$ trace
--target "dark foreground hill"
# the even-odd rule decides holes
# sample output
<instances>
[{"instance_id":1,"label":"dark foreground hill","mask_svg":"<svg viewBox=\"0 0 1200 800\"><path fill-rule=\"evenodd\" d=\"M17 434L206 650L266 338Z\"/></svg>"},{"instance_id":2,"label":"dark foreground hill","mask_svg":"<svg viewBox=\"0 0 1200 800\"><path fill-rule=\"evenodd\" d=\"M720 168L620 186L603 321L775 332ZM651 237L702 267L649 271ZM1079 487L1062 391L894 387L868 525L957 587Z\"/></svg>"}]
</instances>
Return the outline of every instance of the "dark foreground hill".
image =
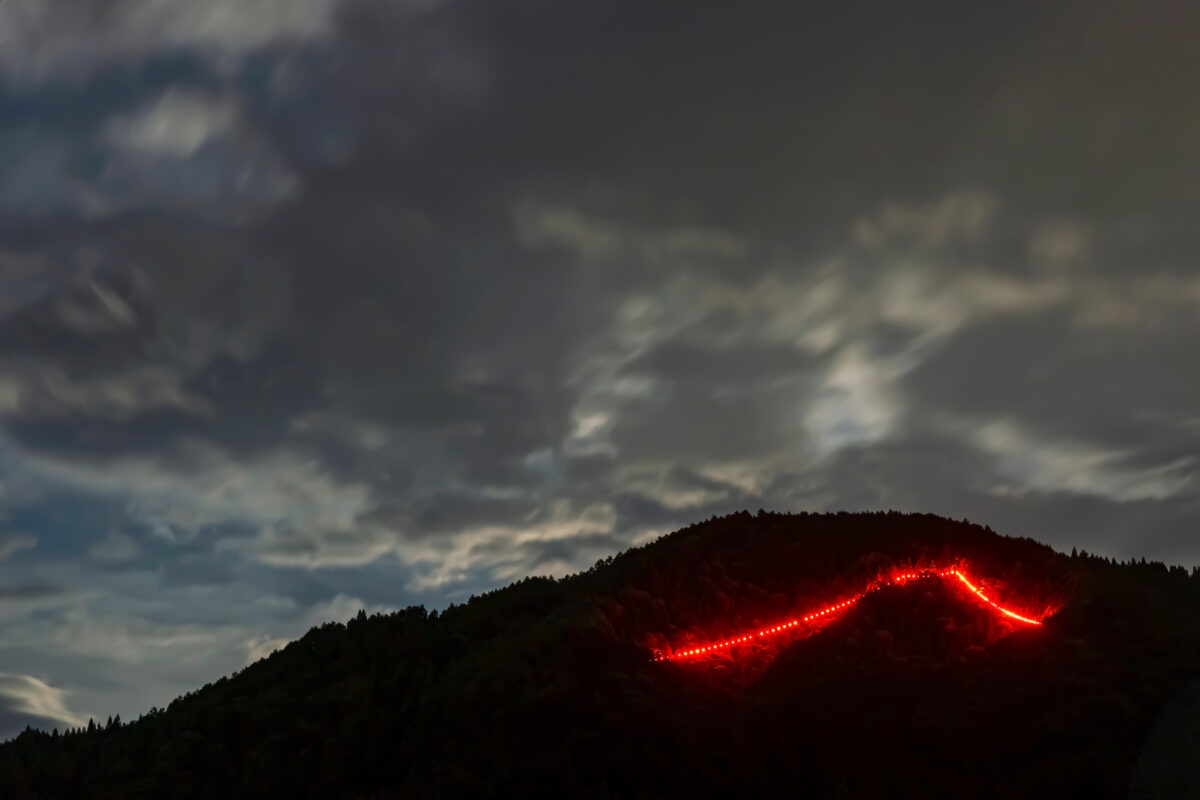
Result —
<instances>
[{"instance_id":1,"label":"dark foreground hill","mask_svg":"<svg viewBox=\"0 0 1200 800\"><path fill-rule=\"evenodd\" d=\"M420 608L323 625L268 658L130 722L57 736L30 730L0 748L0 797L352 797L365 798L475 796L693 797L775 795L826 797L1125 797L1147 733L1168 700L1200 672L1200 577L1158 564L1117 564L1086 555L1067 557L1031 540L1002 537L985 528L926 515L876 514L787 515L745 512L691 526L563 580L529 579L436 614ZM697 659L655 662L653 656L740 634L854 594L890 570L963 563L993 598L1045 619L1040 627L1008 619L948 581L922 580L879 589L822 624Z\"/></svg>"}]
</instances>

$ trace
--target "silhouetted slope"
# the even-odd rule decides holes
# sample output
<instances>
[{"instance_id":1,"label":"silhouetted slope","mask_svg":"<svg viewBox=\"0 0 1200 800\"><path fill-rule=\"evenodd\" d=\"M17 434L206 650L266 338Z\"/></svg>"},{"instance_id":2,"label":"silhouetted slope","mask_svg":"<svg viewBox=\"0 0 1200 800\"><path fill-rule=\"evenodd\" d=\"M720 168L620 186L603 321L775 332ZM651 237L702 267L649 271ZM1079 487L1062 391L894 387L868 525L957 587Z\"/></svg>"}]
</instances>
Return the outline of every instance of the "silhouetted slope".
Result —
<instances>
[{"instance_id":1,"label":"silhouetted slope","mask_svg":"<svg viewBox=\"0 0 1200 800\"><path fill-rule=\"evenodd\" d=\"M1145 740L1134 771L1129 800L1163 800L1167 798L1200 798L1200 680L1194 680L1168 698Z\"/></svg>"},{"instance_id":2,"label":"silhouetted slope","mask_svg":"<svg viewBox=\"0 0 1200 800\"><path fill-rule=\"evenodd\" d=\"M875 514L786 515L742 513L688 527L563 580L529 579L434 615L417 608L322 626L268 658L127 724L58 738L31 731L0 747L0 797L442 797L462 794L648 797L764 792L837 797L929 797L1123 796L1143 737L1163 700L1200 667L1200 579L1161 565L1114 565L1097 558L1064 556L1031 540L1002 537L984 528L925 515ZM964 561L989 587L1031 610L1058 609L1041 627L1015 626L941 582L920 581L875 592L823 627L696 663L651 662L652 649L720 638L782 618L817 602L858 591L888 567Z\"/></svg>"}]
</instances>

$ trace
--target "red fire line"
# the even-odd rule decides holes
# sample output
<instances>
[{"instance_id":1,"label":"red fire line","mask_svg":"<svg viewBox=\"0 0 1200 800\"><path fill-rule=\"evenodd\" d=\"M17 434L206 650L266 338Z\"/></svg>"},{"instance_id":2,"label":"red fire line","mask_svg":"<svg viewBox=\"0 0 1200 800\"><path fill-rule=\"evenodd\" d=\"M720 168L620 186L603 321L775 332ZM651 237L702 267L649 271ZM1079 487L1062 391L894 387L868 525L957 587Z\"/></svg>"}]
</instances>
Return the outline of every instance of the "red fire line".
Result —
<instances>
[{"instance_id":1,"label":"red fire line","mask_svg":"<svg viewBox=\"0 0 1200 800\"><path fill-rule=\"evenodd\" d=\"M1003 614L1009 617L1028 624L1036 625L1040 625L1042 621L1032 619L1018 614L997 604L985 595L975 586L958 570L954 570L953 573L966 587L986 603Z\"/></svg>"},{"instance_id":2,"label":"red fire line","mask_svg":"<svg viewBox=\"0 0 1200 800\"><path fill-rule=\"evenodd\" d=\"M884 581L879 581L850 598L800 617L736 637L666 654L656 655L655 661L678 660L702 655L787 631L796 628L802 624L816 621L847 608L856 603L863 597L888 585L902 584L912 580L932 577L945 578L954 577L966 587L981 601L1007 617L1032 625L1041 625L1041 621L1021 615L1001 606L989 598L956 567L946 569L899 573Z\"/></svg>"}]
</instances>

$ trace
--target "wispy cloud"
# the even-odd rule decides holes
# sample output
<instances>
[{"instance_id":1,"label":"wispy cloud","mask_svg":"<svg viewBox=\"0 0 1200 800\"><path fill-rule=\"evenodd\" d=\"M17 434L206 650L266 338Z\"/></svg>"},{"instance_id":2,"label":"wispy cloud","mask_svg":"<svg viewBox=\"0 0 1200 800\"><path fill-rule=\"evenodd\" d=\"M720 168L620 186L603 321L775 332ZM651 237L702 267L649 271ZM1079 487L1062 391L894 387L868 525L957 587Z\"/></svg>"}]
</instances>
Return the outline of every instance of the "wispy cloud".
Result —
<instances>
[{"instance_id":1,"label":"wispy cloud","mask_svg":"<svg viewBox=\"0 0 1200 800\"><path fill-rule=\"evenodd\" d=\"M37 546L38 538L34 535L23 533L12 533L10 534L0 534L0 561L3 561L16 553L25 550L32 550Z\"/></svg>"},{"instance_id":2,"label":"wispy cloud","mask_svg":"<svg viewBox=\"0 0 1200 800\"><path fill-rule=\"evenodd\" d=\"M67 726L78 726L87 724L87 716L70 710L65 703L66 691L52 686L33 676L0 672L0 715L7 717L11 715L22 715L42 724L58 723Z\"/></svg>"}]
</instances>

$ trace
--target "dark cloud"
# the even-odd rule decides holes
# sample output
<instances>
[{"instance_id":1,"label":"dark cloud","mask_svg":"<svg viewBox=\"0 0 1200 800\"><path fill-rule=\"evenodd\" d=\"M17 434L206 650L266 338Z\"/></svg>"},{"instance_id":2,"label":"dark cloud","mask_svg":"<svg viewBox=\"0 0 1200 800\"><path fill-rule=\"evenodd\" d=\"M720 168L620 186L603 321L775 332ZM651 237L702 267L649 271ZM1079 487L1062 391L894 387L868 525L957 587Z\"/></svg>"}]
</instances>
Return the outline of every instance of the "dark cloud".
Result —
<instances>
[{"instance_id":1,"label":"dark cloud","mask_svg":"<svg viewBox=\"0 0 1200 800\"><path fill-rule=\"evenodd\" d=\"M553 2L294 0L241 13L239 25L199 25L192 6L115 2L0 19L14 45L0 60L0 493L12 508L2 524L37 541L3 577L5 664L81 688L80 708L107 697L127 716L202 682L325 616L419 601L437 606L530 572L577 570L628 544L728 510L894 507L964 517L1061 546L1195 563L1197 385L1191 367L1200 285L1196 278L1197 77L1196 10L1169 2L1135 13L1116 3L899 6L862 0L838 5L609 2L580 8ZM200 651L209 659L178 666L180 653ZM10 703L0 731L24 713Z\"/></svg>"},{"instance_id":2,"label":"dark cloud","mask_svg":"<svg viewBox=\"0 0 1200 800\"><path fill-rule=\"evenodd\" d=\"M1186 131L1195 129L1196 117L1157 76L1168 73L1189 81L1195 56L1185 34L1195 14L1172 4L1162 15L1129 15L1117 7L1009 5L1002 9L937 3L915 11L865 1L824 8L757 2L733 14L719 4L612 3L586 11L535 1L501 11L466 2L448 4L414 22L411 14L381 12L368 2L343 4L343 32L376 42L385 30L401 40L437 31L453 42L462 41L486 64L494 106L481 102L463 115L478 125L434 129L436 156L424 162L444 181L449 163L486 185L502 171L511 180L602 181L709 217L757 230L788 231L803 217L805 238L880 197L913 198L943 190L947 183L987 186L1046 208L1142 209L1168 200L1162 189L1177 185L1173 165L1192 151ZM404 75L402 63L383 75Z\"/></svg>"},{"instance_id":3,"label":"dark cloud","mask_svg":"<svg viewBox=\"0 0 1200 800\"><path fill-rule=\"evenodd\" d=\"M662 344L625 365L623 371L628 374L645 374L659 377L689 389L704 385L723 385L732 389L748 388L764 382L772 382L795 375L804 375L815 367L813 356L796 348L783 345L753 344L738 346L708 347L682 342L671 341Z\"/></svg>"},{"instance_id":4,"label":"dark cloud","mask_svg":"<svg viewBox=\"0 0 1200 800\"><path fill-rule=\"evenodd\" d=\"M1200 404L1200 383L1181 369L1200 332L1191 318L1160 323L1098 330L1079 326L1072 313L1055 312L979 325L955 337L921 364L906 380L918 404L981 417L1013 416L1028 422L1046 435L1092 441L1115 447L1151 447L1161 453L1175 449L1178 458L1194 447L1194 439L1168 423L1189 418ZM1170 310L1153 302L1135 310L1136 317L1149 318L1170 314Z\"/></svg>"}]
</instances>

